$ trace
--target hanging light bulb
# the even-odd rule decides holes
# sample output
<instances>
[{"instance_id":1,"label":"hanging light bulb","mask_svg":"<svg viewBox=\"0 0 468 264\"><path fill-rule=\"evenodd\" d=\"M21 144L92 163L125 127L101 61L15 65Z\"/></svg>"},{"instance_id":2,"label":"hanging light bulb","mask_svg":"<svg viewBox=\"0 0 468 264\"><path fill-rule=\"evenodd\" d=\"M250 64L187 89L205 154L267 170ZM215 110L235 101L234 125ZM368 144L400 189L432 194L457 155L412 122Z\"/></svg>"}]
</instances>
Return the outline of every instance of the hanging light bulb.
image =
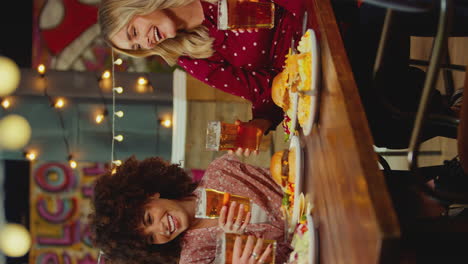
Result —
<instances>
[{"instance_id":1,"label":"hanging light bulb","mask_svg":"<svg viewBox=\"0 0 468 264\"><path fill-rule=\"evenodd\" d=\"M144 85L148 84L148 80L144 77L139 77L138 80L138 84L140 85Z\"/></svg>"},{"instance_id":2,"label":"hanging light bulb","mask_svg":"<svg viewBox=\"0 0 468 264\"><path fill-rule=\"evenodd\" d=\"M123 141L124 138L123 135L118 135L114 137L114 139L120 142Z\"/></svg>"},{"instance_id":3,"label":"hanging light bulb","mask_svg":"<svg viewBox=\"0 0 468 264\"><path fill-rule=\"evenodd\" d=\"M36 160L37 156L36 152L32 151L28 151L24 153L25 157L25 158L31 161L32 161Z\"/></svg>"},{"instance_id":4,"label":"hanging light bulb","mask_svg":"<svg viewBox=\"0 0 468 264\"><path fill-rule=\"evenodd\" d=\"M124 61L120 58L119 58L115 60L114 63L116 65L121 65L123 62Z\"/></svg>"},{"instance_id":5,"label":"hanging light bulb","mask_svg":"<svg viewBox=\"0 0 468 264\"><path fill-rule=\"evenodd\" d=\"M107 71L104 71L102 75L102 79L109 79L111 75L110 71L106 70Z\"/></svg>"},{"instance_id":6,"label":"hanging light bulb","mask_svg":"<svg viewBox=\"0 0 468 264\"><path fill-rule=\"evenodd\" d=\"M164 119L160 121L161 125L167 128L171 127L172 123L171 119Z\"/></svg>"},{"instance_id":7,"label":"hanging light bulb","mask_svg":"<svg viewBox=\"0 0 468 264\"><path fill-rule=\"evenodd\" d=\"M119 111L115 112L115 115L120 118L122 118L124 116L124 112L122 111Z\"/></svg>"},{"instance_id":8,"label":"hanging light bulb","mask_svg":"<svg viewBox=\"0 0 468 264\"><path fill-rule=\"evenodd\" d=\"M63 108L65 105L65 100L62 98L57 98L53 106L56 108Z\"/></svg>"},{"instance_id":9,"label":"hanging light bulb","mask_svg":"<svg viewBox=\"0 0 468 264\"><path fill-rule=\"evenodd\" d=\"M105 117L104 118L104 114L97 114L95 118L95 122L98 124L102 123L102 121L103 121Z\"/></svg>"},{"instance_id":10,"label":"hanging light bulb","mask_svg":"<svg viewBox=\"0 0 468 264\"><path fill-rule=\"evenodd\" d=\"M114 159L113 164L117 166L121 166L122 162L121 160L115 160Z\"/></svg>"},{"instance_id":11,"label":"hanging light bulb","mask_svg":"<svg viewBox=\"0 0 468 264\"><path fill-rule=\"evenodd\" d=\"M119 94L123 93L123 87L117 87L113 88L113 90Z\"/></svg>"},{"instance_id":12,"label":"hanging light bulb","mask_svg":"<svg viewBox=\"0 0 468 264\"><path fill-rule=\"evenodd\" d=\"M40 77L44 77L44 76L46 72L46 68L44 64L39 64L37 68L38 73L42 76Z\"/></svg>"},{"instance_id":13,"label":"hanging light bulb","mask_svg":"<svg viewBox=\"0 0 468 264\"><path fill-rule=\"evenodd\" d=\"M8 109L11 105L11 103L9 99L7 98L6 98L2 100L1 105L4 109Z\"/></svg>"},{"instance_id":14,"label":"hanging light bulb","mask_svg":"<svg viewBox=\"0 0 468 264\"><path fill-rule=\"evenodd\" d=\"M77 162L75 160L71 159L70 158L69 163L70 167L73 169L75 169L77 166Z\"/></svg>"}]
</instances>

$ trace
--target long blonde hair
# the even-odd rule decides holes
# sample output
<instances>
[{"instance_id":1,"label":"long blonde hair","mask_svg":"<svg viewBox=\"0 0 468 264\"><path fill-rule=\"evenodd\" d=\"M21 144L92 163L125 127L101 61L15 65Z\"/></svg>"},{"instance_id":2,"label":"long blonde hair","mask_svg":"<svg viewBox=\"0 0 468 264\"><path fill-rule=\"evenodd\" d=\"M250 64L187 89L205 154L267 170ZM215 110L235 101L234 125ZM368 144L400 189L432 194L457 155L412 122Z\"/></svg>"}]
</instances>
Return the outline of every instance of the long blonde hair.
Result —
<instances>
[{"instance_id":1,"label":"long blonde hair","mask_svg":"<svg viewBox=\"0 0 468 264\"><path fill-rule=\"evenodd\" d=\"M201 25L189 31L178 32L175 38L165 40L150 50L130 50L118 48L110 39L129 23L132 18L137 15L146 15L156 10L171 8L187 5L194 0L102 0L100 5L98 17L102 35L107 43L117 52L136 57L144 57L154 55L160 56L170 65L176 64L177 60L180 56L189 56L193 58L209 58L214 52L212 48L213 39L208 35L208 31L205 27ZM202 0L214 3L218 0Z\"/></svg>"}]
</instances>

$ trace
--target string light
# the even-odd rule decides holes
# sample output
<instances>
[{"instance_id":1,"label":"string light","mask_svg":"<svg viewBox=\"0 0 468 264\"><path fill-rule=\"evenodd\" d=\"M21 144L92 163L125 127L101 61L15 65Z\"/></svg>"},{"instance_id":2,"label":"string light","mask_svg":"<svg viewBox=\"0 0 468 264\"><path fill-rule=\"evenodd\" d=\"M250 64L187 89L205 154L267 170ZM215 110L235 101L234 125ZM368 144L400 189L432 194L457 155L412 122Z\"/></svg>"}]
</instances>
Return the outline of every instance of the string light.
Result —
<instances>
[{"instance_id":1,"label":"string light","mask_svg":"<svg viewBox=\"0 0 468 264\"><path fill-rule=\"evenodd\" d=\"M8 109L11 105L11 103L9 99L7 98L6 98L2 100L1 105L4 109Z\"/></svg>"},{"instance_id":2,"label":"string light","mask_svg":"<svg viewBox=\"0 0 468 264\"><path fill-rule=\"evenodd\" d=\"M37 68L37 70L41 77L44 77L46 72L46 68L44 64L39 64Z\"/></svg>"},{"instance_id":3,"label":"string light","mask_svg":"<svg viewBox=\"0 0 468 264\"><path fill-rule=\"evenodd\" d=\"M65 100L62 98L57 98L53 106L56 108L63 108L65 105Z\"/></svg>"},{"instance_id":4,"label":"string light","mask_svg":"<svg viewBox=\"0 0 468 264\"><path fill-rule=\"evenodd\" d=\"M104 115L102 114L97 114L95 120L96 123L98 124L102 123L102 122L104 119Z\"/></svg>"},{"instance_id":5,"label":"string light","mask_svg":"<svg viewBox=\"0 0 468 264\"><path fill-rule=\"evenodd\" d=\"M144 77L139 77L138 80L138 84L140 85L144 85L148 84L148 80Z\"/></svg>"},{"instance_id":6,"label":"string light","mask_svg":"<svg viewBox=\"0 0 468 264\"><path fill-rule=\"evenodd\" d=\"M115 116L120 117L118 118L122 118L124 116L124 112L122 111L117 111L116 113L115 111Z\"/></svg>"},{"instance_id":7,"label":"string light","mask_svg":"<svg viewBox=\"0 0 468 264\"><path fill-rule=\"evenodd\" d=\"M113 164L117 166L121 166L122 162L121 160L115 160L114 159Z\"/></svg>"},{"instance_id":8,"label":"string light","mask_svg":"<svg viewBox=\"0 0 468 264\"><path fill-rule=\"evenodd\" d=\"M25 158L31 161L32 161L36 160L37 156L36 152L32 151L27 151L27 153L26 151L24 155L25 157Z\"/></svg>"},{"instance_id":9,"label":"string light","mask_svg":"<svg viewBox=\"0 0 468 264\"><path fill-rule=\"evenodd\" d=\"M107 71L104 71L102 75L102 79L108 79L112 76L111 75L110 71L106 70Z\"/></svg>"},{"instance_id":10,"label":"string light","mask_svg":"<svg viewBox=\"0 0 468 264\"><path fill-rule=\"evenodd\" d=\"M74 160L72 155L69 155L68 157L68 161L71 168L74 169L77 167L77 162Z\"/></svg>"},{"instance_id":11,"label":"string light","mask_svg":"<svg viewBox=\"0 0 468 264\"><path fill-rule=\"evenodd\" d=\"M167 128L171 127L172 123L173 122L169 119L163 119L165 120L161 120L160 123L161 125Z\"/></svg>"},{"instance_id":12,"label":"string light","mask_svg":"<svg viewBox=\"0 0 468 264\"><path fill-rule=\"evenodd\" d=\"M119 58L113 62L115 63L113 64L117 65L121 65L123 62L124 61L120 58Z\"/></svg>"},{"instance_id":13,"label":"string light","mask_svg":"<svg viewBox=\"0 0 468 264\"><path fill-rule=\"evenodd\" d=\"M123 93L123 87L117 87L113 88L113 90L119 94Z\"/></svg>"},{"instance_id":14,"label":"string light","mask_svg":"<svg viewBox=\"0 0 468 264\"><path fill-rule=\"evenodd\" d=\"M123 135L116 135L118 136L114 136L114 139L120 142L122 142L124 138Z\"/></svg>"}]
</instances>

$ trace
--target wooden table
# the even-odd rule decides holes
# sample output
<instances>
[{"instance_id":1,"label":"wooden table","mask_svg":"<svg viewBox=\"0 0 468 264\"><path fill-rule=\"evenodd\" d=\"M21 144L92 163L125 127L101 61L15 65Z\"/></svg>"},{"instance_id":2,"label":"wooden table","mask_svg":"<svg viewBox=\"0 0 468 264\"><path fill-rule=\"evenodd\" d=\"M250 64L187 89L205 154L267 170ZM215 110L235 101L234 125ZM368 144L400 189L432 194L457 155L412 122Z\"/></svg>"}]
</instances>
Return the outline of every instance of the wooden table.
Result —
<instances>
[{"instance_id":1,"label":"wooden table","mask_svg":"<svg viewBox=\"0 0 468 264\"><path fill-rule=\"evenodd\" d=\"M304 153L304 191L310 195L310 199L314 206L313 216L318 223L319 239L319 253L320 263L346 264L393 263L398 256L398 244L400 233L398 221L382 174L379 169L371 135L346 53L338 29L330 0L306 0L309 14L316 10L320 33L321 63L322 73L319 121L309 136L300 135Z\"/></svg>"}]
</instances>

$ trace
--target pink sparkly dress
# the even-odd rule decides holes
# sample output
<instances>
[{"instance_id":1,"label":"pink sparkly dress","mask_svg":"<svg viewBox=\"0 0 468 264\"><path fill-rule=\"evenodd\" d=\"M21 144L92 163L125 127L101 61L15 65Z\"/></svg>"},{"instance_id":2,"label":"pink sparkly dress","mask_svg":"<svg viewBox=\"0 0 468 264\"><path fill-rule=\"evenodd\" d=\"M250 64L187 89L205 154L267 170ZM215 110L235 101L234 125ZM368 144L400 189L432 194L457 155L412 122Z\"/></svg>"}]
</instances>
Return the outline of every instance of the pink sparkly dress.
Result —
<instances>
[{"instance_id":1,"label":"pink sparkly dress","mask_svg":"<svg viewBox=\"0 0 468 264\"><path fill-rule=\"evenodd\" d=\"M254 235L258 237L262 236L266 239L270 239L277 240L276 263L284 263L291 250L288 244L284 242L284 223L280 209L283 194L279 186L274 182L269 173L269 169L261 168L243 163L237 159L235 155L226 154L212 162L207 169L203 178L198 188L210 188L248 197L264 211L268 219L267 222L252 224L247 225L246 234ZM194 229L186 231L182 241L182 246L181 257L179 263L211 263L214 261L216 252L216 238L218 233L223 230L216 226L214 227Z\"/></svg>"}]
</instances>

